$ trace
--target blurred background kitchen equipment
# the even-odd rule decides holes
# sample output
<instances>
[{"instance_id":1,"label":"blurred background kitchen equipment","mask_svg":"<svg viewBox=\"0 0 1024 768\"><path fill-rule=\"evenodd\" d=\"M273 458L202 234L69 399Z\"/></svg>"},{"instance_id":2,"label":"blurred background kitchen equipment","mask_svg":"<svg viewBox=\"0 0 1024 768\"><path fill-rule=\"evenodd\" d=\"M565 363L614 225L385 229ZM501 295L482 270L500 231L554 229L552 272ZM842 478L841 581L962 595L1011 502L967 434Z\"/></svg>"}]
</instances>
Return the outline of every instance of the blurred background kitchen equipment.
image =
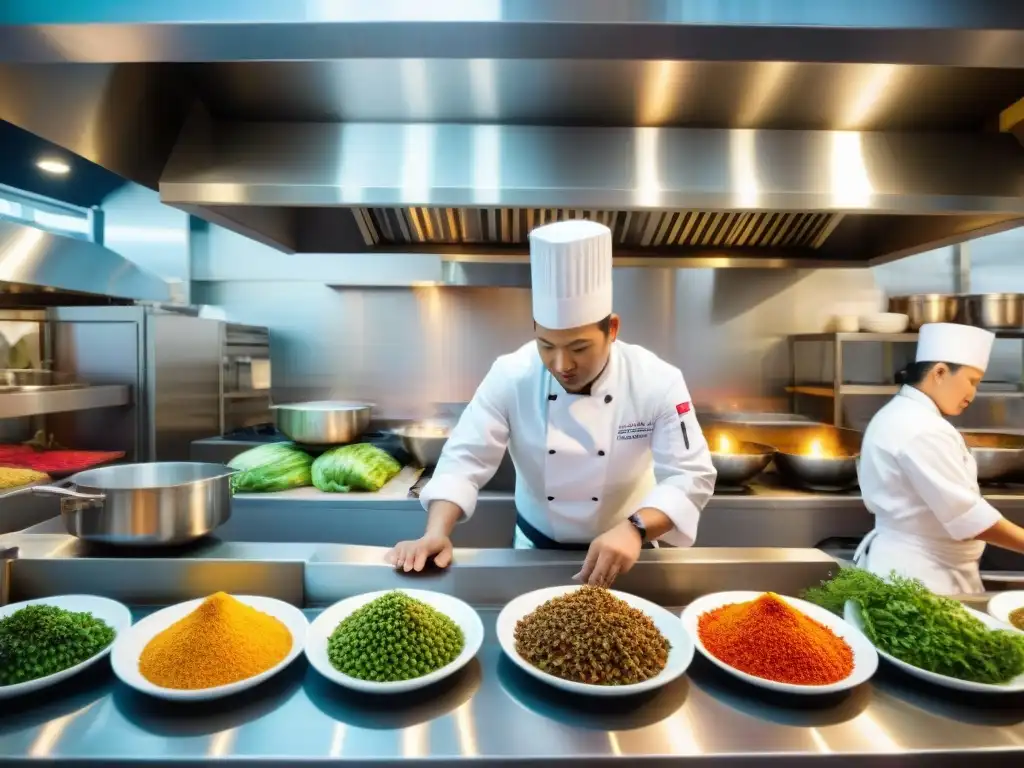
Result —
<instances>
[{"instance_id":1,"label":"blurred background kitchen equipment","mask_svg":"<svg viewBox=\"0 0 1024 768\"><path fill-rule=\"evenodd\" d=\"M357 441L369 427L373 405L366 403L335 401L311 402L272 406L277 429L290 439L303 445L340 445Z\"/></svg>"},{"instance_id":2,"label":"blurred background kitchen equipment","mask_svg":"<svg viewBox=\"0 0 1024 768\"><path fill-rule=\"evenodd\" d=\"M0 388L14 388L26 390L32 390L44 388L51 389L81 388L87 385L75 380L73 375L45 369L1 369L0 374Z\"/></svg>"},{"instance_id":3,"label":"blurred background kitchen equipment","mask_svg":"<svg viewBox=\"0 0 1024 768\"><path fill-rule=\"evenodd\" d=\"M908 315L909 321L909 330L917 331L923 324L941 322L956 322L960 308L957 296L950 294L931 293L892 297L888 301L889 312Z\"/></svg>"},{"instance_id":4,"label":"blurred background kitchen equipment","mask_svg":"<svg viewBox=\"0 0 1024 768\"><path fill-rule=\"evenodd\" d=\"M857 460L859 456L862 434L853 430L830 428L820 428L816 430L809 430L798 437L792 436L782 444L773 444L776 450L773 458L776 469L786 482L798 488L826 492L843 492L857 485Z\"/></svg>"},{"instance_id":5,"label":"blurred background kitchen equipment","mask_svg":"<svg viewBox=\"0 0 1024 768\"><path fill-rule=\"evenodd\" d=\"M774 449L767 445L737 440L727 432L720 431L707 436L713 464L718 473L716 487L720 489L742 488L768 467L772 460Z\"/></svg>"},{"instance_id":6,"label":"blurred background kitchen equipment","mask_svg":"<svg viewBox=\"0 0 1024 768\"><path fill-rule=\"evenodd\" d=\"M968 448L977 463L978 482L983 485L1015 480L1024 474L1024 436L989 432L962 431L961 433Z\"/></svg>"},{"instance_id":7,"label":"blurred background kitchen equipment","mask_svg":"<svg viewBox=\"0 0 1024 768\"><path fill-rule=\"evenodd\" d=\"M61 496L61 515L70 534L87 541L124 546L154 546L183 544L207 535L230 518L232 498L230 480L233 470L224 465L187 462L165 462L122 465L92 469L70 476L67 487L41 485L19 488L0 495L0 500L29 493Z\"/></svg>"},{"instance_id":8,"label":"blurred background kitchen equipment","mask_svg":"<svg viewBox=\"0 0 1024 768\"><path fill-rule=\"evenodd\" d=\"M454 426L454 422L449 423L444 421L429 421L406 425L389 431L400 438L403 446L416 460L419 465L428 469L435 467L440 457L443 448Z\"/></svg>"},{"instance_id":9,"label":"blurred background kitchen equipment","mask_svg":"<svg viewBox=\"0 0 1024 768\"><path fill-rule=\"evenodd\" d=\"M991 293L960 296L960 321L966 324L992 330L1024 330L1024 294L1014 293Z\"/></svg>"},{"instance_id":10,"label":"blurred background kitchen equipment","mask_svg":"<svg viewBox=\"0 0 1024 768\"><path fill-rule=\"evenodd\" d=\"M887 312L889 313L876 313L865 315L859 318L860 329L864 332L882 334L898 334L906 331L910 323L908 315L900 313Z\"/></svg>"},{"instance_id":11,"label":"blurred background kitchen equipment","mask_svg":"<svg viewBox=\"0 0 1024 768\"><path fill-rule=\"evenodd\" d=\"M833 319L833 330L838 333L854 333L859 332L861 328L860 323L860 318L855 315L836 315Z\"/></svg>"}]
</instances>

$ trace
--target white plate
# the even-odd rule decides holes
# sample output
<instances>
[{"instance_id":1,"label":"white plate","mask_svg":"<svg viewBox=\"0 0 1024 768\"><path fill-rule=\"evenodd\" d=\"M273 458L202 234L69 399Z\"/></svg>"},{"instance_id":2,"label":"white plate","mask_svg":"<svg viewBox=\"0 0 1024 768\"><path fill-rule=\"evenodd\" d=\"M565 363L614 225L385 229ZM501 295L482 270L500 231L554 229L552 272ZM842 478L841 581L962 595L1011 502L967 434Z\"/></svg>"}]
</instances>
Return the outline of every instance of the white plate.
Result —
<instances>
[{"instance_id":1,"label":"white plate","mask_svg":"<svg viewBox=\"0 0 1024 768\"><path fill-rule=\"evenodd\" d=\"M1010 623L1010 613L1024 606L1024 591L1003 591L991 599L988 604L987 610L990 615L1008 626L1013 627Z\"/></svg>"},{"instance_id":2,"label":"white plate","mask_svg":"<svg viewBox=\"0 0 1024 768\"><path fill-rule=\"evenodd\" d=\"M115 631L114 642L90 658L74 666L57 673L38 679L6 686L0 686L0 700L32 692L56 684L85 669L105 657L122 634L131 626L132 618L129 609L121 603L105 598L87 595L66 595L25 601L0 607L0 618L8 616L23 608L32 605L49 605L69 611L91 613L94 617L103 621Z\"/></svg>"},{"instance_id":3,"label":"white plate","mask_svg":"<svg viewBox=\"0 0 1024 768\"><path fill-rule=\"evenodd\" d=\"M850 675L842 680L828 685L805 685L776 682L748 674L729 665L716 657L705 648L699 638L698 621L700 616L725 605L746 602L756 599L766 593L754 591L729 591L703 596L692 603L682 612L682 622L703 655L717 666L744 681L770 690L801 695L818 695L835 693L856 687L870 679L878 667L878 654L872 643L857 629L839 617L825 609L800 599L781 595L779 597L810 618L825 626L849 645L854 655L854 667Z\"/></svg>"},{"instance_id":4,"label":"white plate","mask_svg":"<svg viewBox=\"0 0 1024 768\"><path fill-rule=\"evenodd\" d=\"M111 661L114 672L122 682L140 692L162 699L180 701L202 701L226 697L256 686L281 671L302 653L309 624L301 610L285 602L268 597L233 595L235 599L281 621L291 633L293 642L290 653L274 667L256 676L230 684L197 690L185 690L166 688L151 683L139 672L139 659L144 648L158 634L197 609L205 600L198 599L170 606L147 616L118 638L111 654Z\"/></svg>"},{"instance_id":5,"label":"white plate","mask_svg":"<svg viewBox=\"0 0 1024 768\"><path fill-rule=\"evenodd\" d=\"M498 639L504 651L515 664L532 676L555 687L574 693L594 696L611 697L631 696L663 686L684 674L692 661L694 651L693 642L678 620L672 613L653 603L628 593L610 590L611 594L646 614L671 645L665 668L657 675L642 682L625 685L598 685L569 681L540 670L521 657L516 650L514 634L517 622L551 599L560 597L581 588L577 585L535 590L518 597L506 605L499 615L497 622Z\"/></svg>"},{"instance_id":6,"label":"white plate","mask_svg":"<svg viewBox=\"0 0 1024 768\"><path fill-rule=\"evenodd\" d=\"M345 687L362 692L378 694L404 693L431 685L451 675L466 665L478 652L483 642L484 630L482 622L477 612L462 600L436 592L412 589L400 589L367 593L342 600L323 611L311 625L306 648L307 659L314 668L327 679ZM340 623L358 609L376 599L393 591L399 591L411 598L421 601L451 618L462 630L464 637L464 648L457 658L445 666L426 675L408 680L388 682L365 681L342 673L333 667L328 658L328 639Z\"/></svg>"},{"instance_id":7,"label":"white plate","mask_svg":"<svg viewBox=\"0 0 1024 768\"><path fill-rule=\"evenodd\" d=\"M1024 692L1024 674L1020 675L1007 683L1001 685L971 682L935 673L916 667L898 659L878 648L878 654L894 665L911 675L943 687L974 693L1011 693ZM1013 631L1011 627L988 615L965 606L966 610L992 629L1008 629ZM845 604L844 613L848 621L858 627L863 627L859 606L851 601Z\"/></svg>"}]
</instances>

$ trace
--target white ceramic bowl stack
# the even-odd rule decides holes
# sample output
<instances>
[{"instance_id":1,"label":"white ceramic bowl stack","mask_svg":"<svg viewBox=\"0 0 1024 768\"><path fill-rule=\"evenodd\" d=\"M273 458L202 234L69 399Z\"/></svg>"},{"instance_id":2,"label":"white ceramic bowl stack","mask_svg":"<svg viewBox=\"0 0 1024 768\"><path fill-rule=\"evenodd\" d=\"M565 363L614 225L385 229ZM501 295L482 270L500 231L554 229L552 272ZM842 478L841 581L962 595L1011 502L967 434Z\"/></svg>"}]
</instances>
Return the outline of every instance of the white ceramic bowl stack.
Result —
<instances>
[{"instance_id":1,"label":"white ceramic bowl stack","mask_svg":"<svg viewBox=\"0 0 1024 768\"><path fill-rule=\"evenodd\" d=\"M897 334L905 332L909 326L909 315L897 313L884 313L880 312L861 316L859 320L860 330L864 332L880 334Z\"/></svg>"}]
</instances>

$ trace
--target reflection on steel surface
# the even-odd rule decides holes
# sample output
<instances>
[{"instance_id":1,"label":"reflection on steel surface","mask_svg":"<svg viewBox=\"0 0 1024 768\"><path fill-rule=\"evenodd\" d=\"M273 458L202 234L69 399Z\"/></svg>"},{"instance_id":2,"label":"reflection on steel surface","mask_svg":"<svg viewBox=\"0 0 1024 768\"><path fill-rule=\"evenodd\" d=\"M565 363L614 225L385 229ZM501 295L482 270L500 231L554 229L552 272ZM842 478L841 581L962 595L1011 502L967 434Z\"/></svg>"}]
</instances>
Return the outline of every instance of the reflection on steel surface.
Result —
<instances>
[{"instance_id":1,"label":"reflection on steel surface","mask_svg":"<svg viewBox=\"0 0 1024 768\"><path fill-rule=\"evenodd\" d=\"M102 246L0 219L0 282L15 287L21 292L33 290L67 292L107 297L148 301L167 301L170 296L167 284L158 276L140 268L123 257Z\"/></svg>"}]
</instances>

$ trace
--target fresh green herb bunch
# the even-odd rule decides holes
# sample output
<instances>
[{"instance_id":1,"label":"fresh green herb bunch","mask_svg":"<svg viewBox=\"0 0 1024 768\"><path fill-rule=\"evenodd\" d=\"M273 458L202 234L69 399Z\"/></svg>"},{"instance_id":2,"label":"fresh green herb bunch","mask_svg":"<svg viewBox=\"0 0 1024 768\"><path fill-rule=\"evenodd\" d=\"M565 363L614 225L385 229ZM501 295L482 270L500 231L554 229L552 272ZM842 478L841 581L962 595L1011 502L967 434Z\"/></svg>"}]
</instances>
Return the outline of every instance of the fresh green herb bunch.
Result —
<instances>
[{"instance_id":1,"label":"fresh green herb bunch","mask_svg":"<svg viewBox=\"0 0 1024 768\"><path fill-rule=\"evenodd\" d=\"M426 675L452 662L462 652L465 640L461 629L452 619L426 604L395 590L380 597L358 609L339 624L328 640L328 657L333 667L346 675L367 681L390 682L412 679Z\"/></svg>"},{"instance_id":2,"label":"fresh green herb bunch","mask_svg":"<svg viewBox=\"0 0 1024 768\"><path fill-rule=\"evenodd\" d=\"M101 620L86 612L70 612L51 605L30 605L0 620L0 687L38 679L70 668L90 658L111 644L115 636L114 630Z\"/></svg>"},{"instance_id":3,"label":"fresh green herb bunch","mask_svg":"<svg viewBox=\"0 0 1024 768\"><path fill-rule=\"evenodd\" d=\"M919 581L892 574L887 580L858 568L844 568L819 587L808 590L804 598L842 616L846 601L853 601L860 606L865 634L880 649L906 663L925 670L967 681L991 684L1003 684L1024 673L1024 635L1010 631L993 630L966 611L961 602L933 594Z\"/></svg>"}]
</instances>

